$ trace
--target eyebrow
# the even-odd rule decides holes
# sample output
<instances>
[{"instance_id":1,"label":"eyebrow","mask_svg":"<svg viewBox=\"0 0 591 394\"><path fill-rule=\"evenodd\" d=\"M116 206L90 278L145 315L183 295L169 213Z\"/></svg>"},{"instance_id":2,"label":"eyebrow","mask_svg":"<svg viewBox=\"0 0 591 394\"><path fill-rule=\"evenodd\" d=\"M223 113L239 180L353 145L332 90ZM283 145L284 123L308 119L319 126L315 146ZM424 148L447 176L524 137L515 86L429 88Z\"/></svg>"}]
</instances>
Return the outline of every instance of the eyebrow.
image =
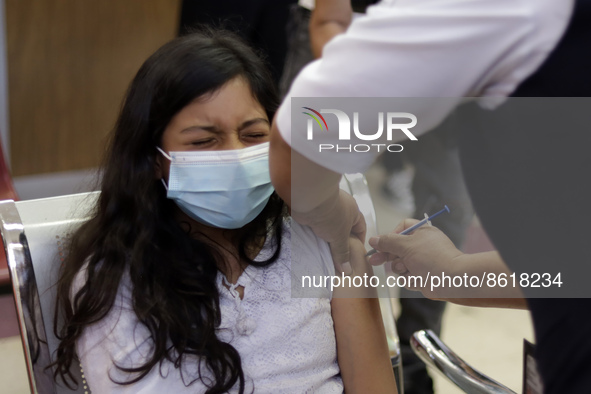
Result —
<instances>
[{"instance_id":1,"label":"eyebrow","mask_svg":"<svg viewBox=\"0 0 591 394\"><path fill-rule=\"evenodd\" d=\"M265 123L270 126L270 122L264 118L254 118L243 122L238 128L238 132L253 125L259 123ZM205 126L196 125L185 128L180 133L192 131L199 129L214 133L219 133L220 129L216 126Z\"/></svg>"}]
</instances>

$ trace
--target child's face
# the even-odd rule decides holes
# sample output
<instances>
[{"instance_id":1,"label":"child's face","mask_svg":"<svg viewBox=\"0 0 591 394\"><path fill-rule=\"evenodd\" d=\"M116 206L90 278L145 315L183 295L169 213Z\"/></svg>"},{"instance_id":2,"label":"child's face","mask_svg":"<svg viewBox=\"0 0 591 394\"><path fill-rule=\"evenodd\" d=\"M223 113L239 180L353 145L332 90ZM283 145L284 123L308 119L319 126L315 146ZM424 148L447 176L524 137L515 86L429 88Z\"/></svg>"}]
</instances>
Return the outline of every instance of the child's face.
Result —
<instances>
[{"instance_id":1,"label":"child's face","mask_svg":"<svg viewBox=\"0 0 591 394\"><path fill-rule=\"evenodd\" d=\"M200 98L187 105L171 119L162 136L161 147L165 152L178 151L217 150L232 150L241 149L269 141L270 125L269 120L263 107L254 97L247 82L242 78L238 77L229 81L212 95ZM157 178L168 179L170 162L158 154L157 159L158 163Z\"/></svg>"}]
</instances>

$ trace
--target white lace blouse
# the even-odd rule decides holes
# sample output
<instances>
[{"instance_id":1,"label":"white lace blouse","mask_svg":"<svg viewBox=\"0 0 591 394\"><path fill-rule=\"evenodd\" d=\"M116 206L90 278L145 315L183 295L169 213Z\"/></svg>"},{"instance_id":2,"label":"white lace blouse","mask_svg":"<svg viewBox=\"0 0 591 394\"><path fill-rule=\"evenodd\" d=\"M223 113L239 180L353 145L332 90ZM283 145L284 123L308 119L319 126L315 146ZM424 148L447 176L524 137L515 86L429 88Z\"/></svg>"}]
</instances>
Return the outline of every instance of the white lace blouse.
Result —
<instances>
[{"instance_id":1,"label":"white lace blouse","mask_svg":"<svg viewBox=\"0 0 591 394\"><path fill-rule=\"evenodd\" d=\"M343 386L336 357L336 343L328 291L320 298L291 298L292 281L291 266L298 264L317 267L325 275L335 274L327 244L313 235L310 229L294 222L291 226L285 225L281 254L276 262L264 268L247 267L235 284L228 284L224 275L217 274L222 322L217 332L218 338L229 343L239 352L246 381L246 392L265 393L343 393ZM200 379L189 386L185 385L197 377L198 358L184 360L183 368L177 369L169 362L163 362L162 368L154 367L146 377L133 385L118 385L110 379L125 381L130 377L115 367L112 361L127 367L141 365L151 353L152 345L148 330L138 322L132 307L130 276L124 274L113 308L103 320L85 329L77 344L77 353L84 369L86 381L93 393L201 393L207 390ZM264 260L274 250L268 243L255 260ZM80 271L74 289L81 287L85 277ZM202 362L202 378L206 379L211 376ZM244 286L244 296L241 300L236 290L238 286ZM297 246L299 252L292 255L292 243Z\"/></svg>"}]
</instances>

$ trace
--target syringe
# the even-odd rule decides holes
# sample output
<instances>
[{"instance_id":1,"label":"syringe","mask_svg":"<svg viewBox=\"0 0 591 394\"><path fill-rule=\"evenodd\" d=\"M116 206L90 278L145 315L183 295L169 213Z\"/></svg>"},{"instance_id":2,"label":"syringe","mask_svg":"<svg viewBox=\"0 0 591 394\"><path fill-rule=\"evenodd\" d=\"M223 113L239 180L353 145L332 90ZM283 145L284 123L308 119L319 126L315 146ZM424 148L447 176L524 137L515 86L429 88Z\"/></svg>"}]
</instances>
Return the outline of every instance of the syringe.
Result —
<instances>
[{"instance_id":1,"label":"syringe","mask_svg":"<svg viewBox=\"0 0 591 394\"><path fill-rule=\"evenodd\" d=\"M429 223L430 225L430 221L441 214L446 212L450 213L450 210L446 204L443 209L436 213L430 216L428 216L425 212L425 219L424 219L412 226L406 229L399 234L401 235L406 235L410 233L423 225ZM377 253L377 249L371 249L365 256L367 257Z\"/></svg>"}]
</instances>

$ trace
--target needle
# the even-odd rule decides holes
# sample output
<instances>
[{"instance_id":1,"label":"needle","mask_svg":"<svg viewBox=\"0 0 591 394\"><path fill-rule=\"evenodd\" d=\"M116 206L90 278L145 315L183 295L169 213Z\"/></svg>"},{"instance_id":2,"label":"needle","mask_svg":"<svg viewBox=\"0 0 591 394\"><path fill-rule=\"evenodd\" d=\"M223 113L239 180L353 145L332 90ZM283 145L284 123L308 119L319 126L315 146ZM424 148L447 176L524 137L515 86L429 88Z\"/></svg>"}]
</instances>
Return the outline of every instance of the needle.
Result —
<instances>
[{"instance_id":1,"label":"needle","mask_svg":"<svg viewBox=\"0 0 591 394\"><path fill-rule=\"evenodd\" d=\"M423 225L429 223L430 225L430 221L435 218L441 214L446 212L450 213L450 210L446 204L443 209L436 213L430 216L429 217L426 213L425 215L425 219L422 220L409 228L406 229L399 234L404 235L406 235L410 233ZM371 249L365 256L367 257L372 255L378 252L376 249Z\"/></svg>"}]
</instances>

